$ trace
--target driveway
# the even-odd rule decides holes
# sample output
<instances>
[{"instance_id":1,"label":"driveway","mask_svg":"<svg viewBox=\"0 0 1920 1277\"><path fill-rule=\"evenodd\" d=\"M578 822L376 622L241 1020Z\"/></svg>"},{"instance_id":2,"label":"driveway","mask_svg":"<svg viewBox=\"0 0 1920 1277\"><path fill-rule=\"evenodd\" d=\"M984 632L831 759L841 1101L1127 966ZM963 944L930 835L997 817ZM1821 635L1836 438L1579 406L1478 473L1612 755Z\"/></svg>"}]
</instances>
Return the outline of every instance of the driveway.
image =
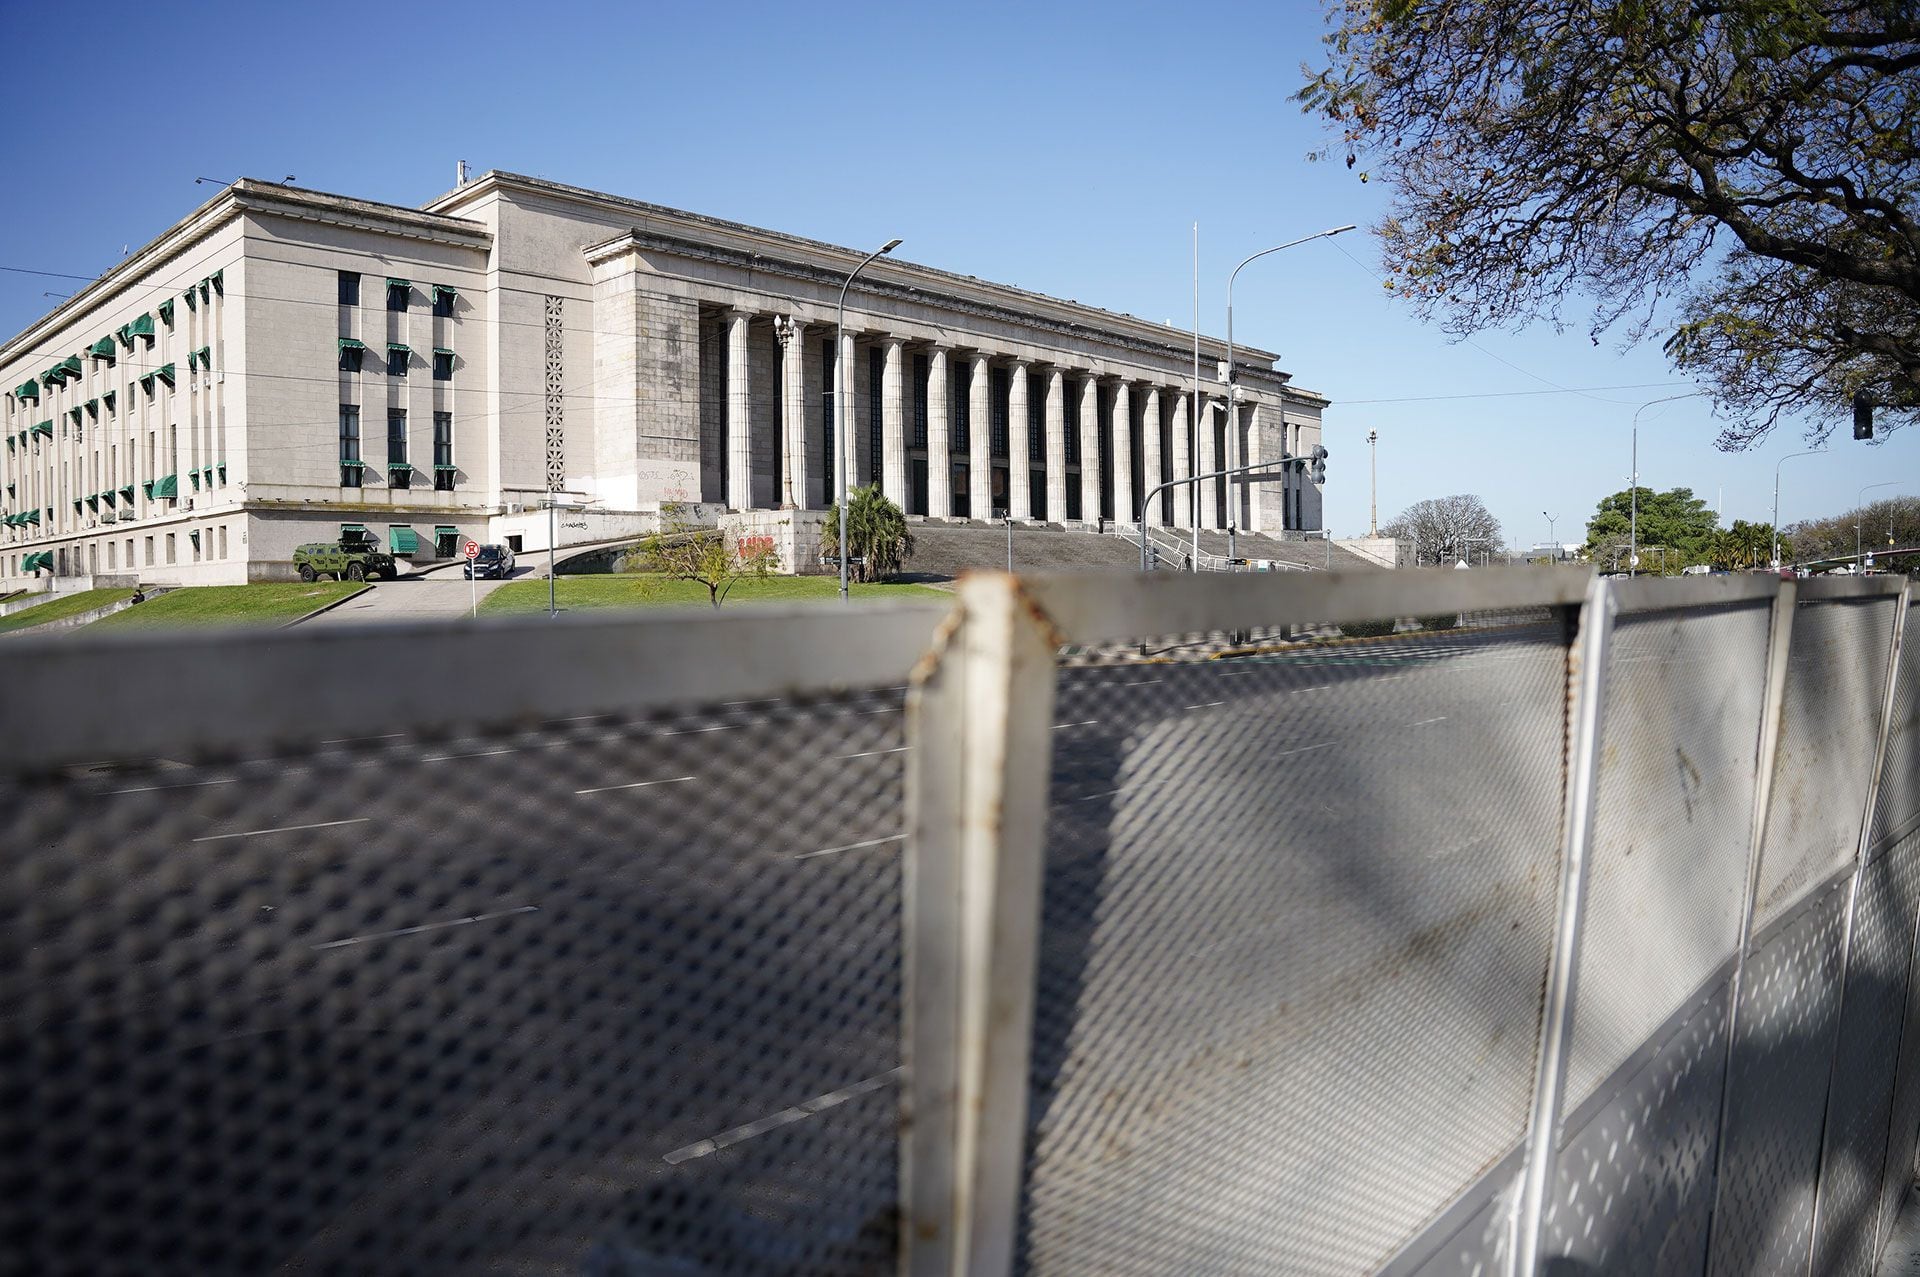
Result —
<instances>
[{"instance_id":1,"label":"driveway","mask_svg":"<svg viewBox=\"0 0 1920 1277\"><path fill-rule=\"evenodd\" d=\"M344 604L304 622L304 626L330 626L449 619L468 615L476 598L483 599L505 582L491 579L468 583L458 566L444 567L379 583ZM516 567L514 580L533 575L530 568Z\"/></svg>"}]
</instances>

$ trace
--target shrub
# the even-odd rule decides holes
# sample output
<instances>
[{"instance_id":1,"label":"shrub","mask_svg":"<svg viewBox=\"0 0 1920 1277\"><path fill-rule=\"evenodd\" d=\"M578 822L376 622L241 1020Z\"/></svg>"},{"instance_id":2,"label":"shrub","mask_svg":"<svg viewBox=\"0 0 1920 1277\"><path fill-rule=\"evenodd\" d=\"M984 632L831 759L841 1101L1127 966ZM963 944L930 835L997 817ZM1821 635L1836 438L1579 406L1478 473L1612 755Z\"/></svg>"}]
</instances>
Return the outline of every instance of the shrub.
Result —
<instances>
[{"instance_id":1,"label":"shrub","mask_svg":"<svg viewBox=\"0 0 1920 1277\"><path fill-rule=\"evenodd\" d=\"M1393 619L1384 620L1342 623L1338 628L1345 637L1381 637L1390 635L1395 631L1396 623Z\"/></svg>"},{"instance_id":2,"label":"shrub","mask_svg":"<svg viewBox=\"0 0 1920 1277\"><path fill-rule=\"evenodd\" d=\"M1417 618L1419 627L1424 630L1447 630L1456 628L1459 623L1459 617L1458 613L1421 616Z\"/></svg>"}]
</instances>

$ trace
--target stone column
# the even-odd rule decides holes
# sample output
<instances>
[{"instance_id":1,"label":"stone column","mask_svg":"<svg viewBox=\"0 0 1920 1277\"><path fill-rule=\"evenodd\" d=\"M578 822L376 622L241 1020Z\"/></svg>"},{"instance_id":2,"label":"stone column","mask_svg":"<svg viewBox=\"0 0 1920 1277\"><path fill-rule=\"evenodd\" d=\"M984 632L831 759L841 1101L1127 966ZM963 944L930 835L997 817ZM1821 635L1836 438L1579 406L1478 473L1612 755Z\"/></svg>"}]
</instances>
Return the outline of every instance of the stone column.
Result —
<instances>
[{"instance_id":1,"label":"stone column","mask_svg":"<svg viewBox=\"0 0 1920 1277\"><path fill-rule=\"evenodd\" d=\"M1046 514L1049 521L1061 521L1065 519L1067 486L1066 465L1065 388L1063 371L1055 366L1046 373L1046 394L1044 416L1044 429L1046 464Z\"/></svg>"},{"instance_id":2,"label":"stone column","mask_svg":"<svg viewBox=\"0 0 1920 1277\"><path fill-rule=\"evenodd\" d=\"M1082 381L1079 422L1080 434L1080 504L1082 521L1097 522L1101 516L1101 432L1099 420L1099 391L1097 378L1090 373Z\"/></svg>"},{"instance_id":3,"label":"stone column","mask_svg":"<svg viewBox=\"0 0 1920 1277\"><path fill-rule=\"evenodd\" d=\"M1193 473L1190 462L1189 433L1189 395L1176 390L1170 430L1172 455L1172 473L1169 478L1175 480L1190 478ZM1173 526L1183 528L1193 526L1194 485L1188 484L1168 491L1173 500Z\"/></svg>"},{"instance_id":4,"label":"stone column","mask_svg":"<svg viewBox=\"0 0 1920 1277\"><path fill-rule=\"evenodd\" d=\"M806 400L804 366L805 327L795 316L780 316L774 323L781 354L782 382L782 473L780 477L780 504L785 509L807 509L807 489L805 433Z\"/></svg>"},{"instance_id":5,"label":"stone column","mask_svg":"<svg viewBox=\"0 0 1920 1277\"><path fill-rule=\"evenodd\" d=\"M748 355L748 333L751 316L745 311L729 310L726 314L728 341L726 373L726 421L727 439L726 502L729 509L744 510L752 508L752 457L749 418Z\"/></svg>"},{"instance_id":6,"label":"stone column","mask_svg":"<svg viewBox=\"0 0 1920 1277\"><path fill-rule=\"evenodd\" d=\"M1131 452L1132 428L1130 385L1123 381L1116 385L1112 401L1109 435L1112 463L1113 505L1116 523L1134 524L1139 513L1132 494Z\"/></svg>"},{"instance_id":7,"label":"stone column","mask_svg":"<svg viewBox=\"0 0 1920 1277\"><path fill-rule=\"evenodd\" d=\"M1033 516L1031 490L1029 379L1030 365L1024 360L1015 360L1010 375L1008 446L1009 479L1008 509L1013 518L1030 521Z\"/></svg>"},{"instance_id":8,"label":"stone column","mask_svg":"<svg viewBox=\"0 0 1920 1277\"><path fill-rule=\"evenodd\" d=\"M1244 436L1245 444L1242 454L1242 464L1250 467L1263 464L1266 460L1261 443L1262 414L1260 404L1256 402L1249 407L1247 428ZM1265 478L1258 478L1256 482L1248 483L1244 489L1246 496L1246 516L1242 526L1246 532L1258 533L1263 525L1261 507L1264 494L1267 490Z\"/></svg>"},{"instance_id":9,"label":"stone column","mask_svg":"<svg viewBox=\"0 0 1920 1277\"><path fill-rule=\"evenodd\" d=\"M885 340L882 382L882 450L881 469L883 493L904 512L910 508L907 479L907 451L903 370L904 342L899 338L890 337Z\"/></svg>"},{"instance_id":10,"label":"stone column","mask_svg":"<svg viewBox=\"0 0 1920 1277\"><path fill-rule=\"evenodd\" d=\"M1162 420L1159 387L1149 385L1144 390L1142 433L1142 499L1164 480L1162 459L1161 432ZM1151 526L1163 526L1166 494L1161 494L1153 498L1145 516Z\"/></svg>"},{"instance_id":11,"label":"stone column","mask_svg":"<svg viewBox=\"0 0 1920 1277\"><path fill-rule=\"evenodd\" d=\"M857 428L853 390L855 340L853 332L845 332L841 338L834 371L834 419L829 435L829 447L833 453L834 486L828 497L827 505L832 506L840 501L842 493L849 491L853 476L848 468L856 454L853 435Z\"/></svg>"},{"instance_id":12,"label":"stone column","mask_svg":"<svg viewBox=\"0 0 1920 1277\"><path fill-rule=\"evenodd\" d=\"M951 516L951 445L949 368L947 352L935 346L929 353L928 420L927 460L928 470L928 511L930 517L946 518Z\"/></svg>"},{"instance_id":13,"label":"stone column","mask_svg":"<svg viewBox=\"0 0 1920 1277\"><path fill-rule=\"evenodd\" d=\"M1196 448L1194 463L1194 474L1208 474L1220 469L1215 443L1214 406L1210 398L1203 394L1196 398L1194 425ZM1219 526L1218 513L1219 480L1211 479L1198 483L1199 525L1202 529L1214 529Z\"/></svg>"},{"instance_id":14,"label":"stone column","mask_svg":"<svg viewBox=\"0 0 1920 1277\"><path fill-rule=\"evenodd\" d=\"M991 489L990 416L991 403L990 358L985 352L977 352L971 356L969 399L969 517L987 519L991 517Z\"/></svg>"}]
</instances>

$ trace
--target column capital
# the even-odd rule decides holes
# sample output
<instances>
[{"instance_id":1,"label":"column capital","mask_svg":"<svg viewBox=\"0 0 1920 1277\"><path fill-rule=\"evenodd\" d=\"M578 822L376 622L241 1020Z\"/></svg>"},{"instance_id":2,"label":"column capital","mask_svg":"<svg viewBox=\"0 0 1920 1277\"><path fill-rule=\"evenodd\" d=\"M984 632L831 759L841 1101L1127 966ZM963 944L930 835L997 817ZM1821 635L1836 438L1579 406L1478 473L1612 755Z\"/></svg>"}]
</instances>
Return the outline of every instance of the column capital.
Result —
<instances>
[{"instance_id":1,"label":"column capital","mask_svg":"<svg viewBox=\"0 0 1920 1277\"><path fill-rule=\"evenodd\" d=\"M730 322L745 320L749 321L756 317L755 312L743 308L729 306L722 309L723 317Z\"/></svg>"},{"instance_id":2,"label":"column capital","mask_svg":"<svg viewBox=\"0 0 1920 1277\"><path fill-rule=\"evenodd\" d=\"M905 347L909 344L909 338L892 334L886 334L876 339L890 350L896 353L904 352Z\"/></svg>"}]
</instances>

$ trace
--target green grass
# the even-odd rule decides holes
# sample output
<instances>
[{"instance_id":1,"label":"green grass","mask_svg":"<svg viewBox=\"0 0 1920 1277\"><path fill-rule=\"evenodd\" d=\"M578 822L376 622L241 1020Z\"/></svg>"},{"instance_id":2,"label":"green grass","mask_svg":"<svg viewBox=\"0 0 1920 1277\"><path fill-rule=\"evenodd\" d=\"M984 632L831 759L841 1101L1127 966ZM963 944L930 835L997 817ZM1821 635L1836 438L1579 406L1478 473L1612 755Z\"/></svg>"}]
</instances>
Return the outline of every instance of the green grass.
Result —
<instances>
[{"instance_id":1,"label":"green grass","mask_svg":"<svg viewBox=\"0 0 1920 1277\"><path fill-rule=\"evenodd\" d=\"M90 629L153 629L246 626L267 626L284 623L364 589L360 583L348 582L307 584L295 582L183 588L171 591L95 623Z\"/></svg>"},{"instance_id":2,"label":"green grass","mask_svg":"<svg viewBox=\"0 0 1920 1277\"><path fill-rule=\"evenodd\" d=\"M707 588L694 582L670 580L653 574L559 577L556 583L558 606L567 611L651 607L709 607ZM829 577L774 576L761 580L746 579L736 583L721 610L741 604L837 600L837 578ZM548 586L546 580L524 580L504 584L480 601L481 612L498 615L544 612L548 607ZM951 599L951 594L916 584L880 583L850 585L850 598L863 602Z\"/></svg>"},{"instance_id":3,"label":"green grass","mask_svg":"<svg viewBox=\"0 0 1920 1277\"><path fill-rule=\"evenodd\" d=\"M96 589L63 596L0 618L0 633L15 631L76 615L117 602L132 595L132 589Z\"/></svg>"}]
</instances>

